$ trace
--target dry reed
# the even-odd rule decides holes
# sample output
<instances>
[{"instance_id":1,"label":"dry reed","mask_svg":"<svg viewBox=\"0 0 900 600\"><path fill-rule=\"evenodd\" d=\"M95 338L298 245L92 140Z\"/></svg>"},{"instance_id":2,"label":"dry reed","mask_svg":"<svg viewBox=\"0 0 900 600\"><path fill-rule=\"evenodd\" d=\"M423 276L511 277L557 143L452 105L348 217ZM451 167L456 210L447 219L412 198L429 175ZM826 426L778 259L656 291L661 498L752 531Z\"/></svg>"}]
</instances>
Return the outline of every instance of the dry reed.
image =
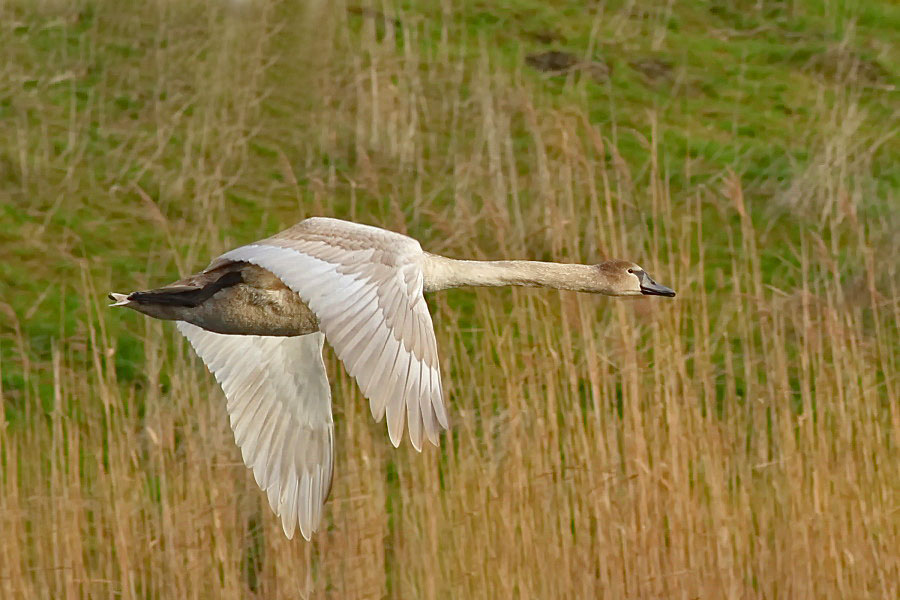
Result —
<instances>
[{"instance_id":1,"label":"dry reed","mask_svg":"<svg viewBox=\"0 0 900 600\"><path fill-rule=\"evenodd\" d=\"M26 95L1 155L19 177L13 203L31 199L16 260L44 286L58 284L57 308L28 288L30 311L6 297L1 342L9 351L0 372L20 374L20 386L0 391L0 592L3 598L119 597L400 598L897 598L900 592L898 351L897 265L878 253L888 225L868 220L849 176L864 180L866 165L843 154L842 177L806 190L801 211L827 206L815 228L788 212L772 218L801 224L792 238L761 219L737 174L720 172L701 185L673 192L654 118L641 174L619 154L610 125L592 123L583 104L544 102L519 70L499 69L478 39L453 47L446 31L424 51L427 26L402 16L400 30L320 2L291 17L292 9L260 3L228 12L213 5L159 1L119 15L113 3L99 5L92 25L56 59L24 56L42 93L77 83L76 69L129 39L139 51L111 60L92 93L64 106ZM234 447L220 390L170 325L105 310L104 292L165 282L228 247L272 232L310 214L334 215L408 231L432 251L459 256L591 261L607 256L631 257L680 293L676 299L624 301L542 290L466 290L431 296L453 428L437 449L392 448L355 387L329 352L337 426L337 471L325 528L311 543L286 539ZM138 119L106 110L112 99L133 95ZM138 344L133 373L122 358L124 334ZM49 3L40 10L69 20L79 15ZM44 339L28 335L29 326L47 319ZM75 80L50 82L70 67ZM93 147L98 130L109 149Z\"/></svg>"}]
</instances>

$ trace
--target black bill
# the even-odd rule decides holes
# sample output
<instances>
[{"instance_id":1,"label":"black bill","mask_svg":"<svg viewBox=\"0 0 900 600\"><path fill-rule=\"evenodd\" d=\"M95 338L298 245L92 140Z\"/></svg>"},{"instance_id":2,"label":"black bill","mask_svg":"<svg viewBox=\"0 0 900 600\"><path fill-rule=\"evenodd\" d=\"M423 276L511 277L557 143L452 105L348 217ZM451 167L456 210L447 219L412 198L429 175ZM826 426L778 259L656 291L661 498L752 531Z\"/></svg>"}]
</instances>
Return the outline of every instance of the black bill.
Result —
<instances>
[{"instance_id":1,"label":"black bill","mask_svg":"<svg viewBox=\"0 0 900 600\"><path fill-rule=\"evenodd\" d=\"M643 295L656 295L669 297L673 297L677 294L673 289L657 283L646 273L646 272L642 271L638 275L640 282L640 288Z\"/></svg>"}]
</instances>

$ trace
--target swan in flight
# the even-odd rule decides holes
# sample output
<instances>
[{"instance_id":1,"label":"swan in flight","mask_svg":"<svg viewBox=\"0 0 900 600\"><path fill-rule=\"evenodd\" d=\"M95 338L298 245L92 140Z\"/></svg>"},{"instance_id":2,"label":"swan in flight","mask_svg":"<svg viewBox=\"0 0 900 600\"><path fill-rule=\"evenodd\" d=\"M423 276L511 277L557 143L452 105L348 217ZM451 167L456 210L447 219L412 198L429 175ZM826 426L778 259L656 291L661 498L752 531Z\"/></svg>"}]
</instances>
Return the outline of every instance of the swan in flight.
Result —
<instances>
[{"instance_id":1,"label":"swan in flight","mask_svg":"<svg viewBox=\"0 0 900 600\"><path fill-rule=\"evenodd\" d=\"M223 388L235 440L274 512L280 517L285 535L291 539L297 526L307 541L320 524L323 505L330 491L333 471L333 426L330 390L322 357L323 342L328 341L367 399L376 422L386 417L389 438L398 447L406 424L413 447L420 451L424 437L436 446L440 429L448 429L435 334L423 293L465 286L536 286L620 296L675 296L675 291L657 283L639 266L628 261L612 260L593 265L524 261L481 261L457 260L426 252L415 239L389 230L330 218L309 218L271 237L229 251L214 260L204 271L158 289L109 296L115 303L158 319L173 320Z\"/></svg>"}]
</instances>

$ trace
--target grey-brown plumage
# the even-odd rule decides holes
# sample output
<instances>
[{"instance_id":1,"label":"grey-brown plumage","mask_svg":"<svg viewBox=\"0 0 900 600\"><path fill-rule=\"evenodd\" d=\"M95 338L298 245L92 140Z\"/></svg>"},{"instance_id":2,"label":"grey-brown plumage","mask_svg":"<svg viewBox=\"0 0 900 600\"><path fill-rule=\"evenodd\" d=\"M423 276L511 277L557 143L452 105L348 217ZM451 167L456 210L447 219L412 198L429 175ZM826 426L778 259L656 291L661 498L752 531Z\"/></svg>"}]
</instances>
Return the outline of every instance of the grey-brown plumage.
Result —
<instances>
[{"instance_id":1,"label":"grey-brown plumage","mask_svg":"<svg viewBox=\"0 0 900 600\"><path fill-rule=\"evenodd\" d=\"M417 451L425 438L437 445L439 431L449 426L443 397L437 347L430 313L422 293L463 286L539 286L619 296L654 295L674 296L675 292L654 282L640 267L628 261L607 261L593 266L527 261L464 261L427 253L414 238L375 227L326 218L311 218L269 238L224 253L202 272L159 289L128 294L110 294L115 306L125 306L159 319L174 320L222 386L236 441L289 538L298 526L306 539L317 529L333 473L333 430L329 387L320 351L326 339L369 401L374 419L386 418L390 440L397 447L406 428Z\"/></svg>"},{"instance_id":2,"label":"grey-brown plumage","mask_svg":"<svg viewBox=\"0 0 900 600\"><path fill-rule=\"evenodd\" d=\"M158 289L133 293L127 296L128 307L155 318L167 320L187 321L207 330L223 334L282 336L305 335L319 330L317 318L300 297L269 271L247 262L224 261L218 266L212 265L206 270ZM119 300L112 293L110 299Z\"/></svg>"}]
</instances>

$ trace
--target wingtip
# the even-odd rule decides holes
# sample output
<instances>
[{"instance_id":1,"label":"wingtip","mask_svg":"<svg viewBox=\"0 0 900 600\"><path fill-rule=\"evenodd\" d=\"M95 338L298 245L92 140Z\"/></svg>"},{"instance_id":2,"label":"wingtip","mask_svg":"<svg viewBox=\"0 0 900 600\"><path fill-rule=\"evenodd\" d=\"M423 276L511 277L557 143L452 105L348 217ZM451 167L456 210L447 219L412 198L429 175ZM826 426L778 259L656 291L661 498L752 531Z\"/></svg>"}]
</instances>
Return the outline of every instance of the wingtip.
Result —
<instances>
[{"instance_id":1,"label":"wingtip","mask_svg":"<svg viewBox=\"0 0 900 600\"><path fill-rule=\"evenodd\" d=\"M402 425L396 431L392 431L389 426L389 437L392 444L394 448L398 448L403 438L403 430Z\"/></svg>"},{"instance_id":2,"label":"wingtip","mask_svg":"<svg viewBox=\"0 0 900 600\"><path fill-rule=\"evenodd\" d=\"M129 295L125 294L115 293L109 293L108 298L114 302L108 306L110 307L123 306L130 304Z\"/></svg>"},{"instance_id":3,"label":"wingtip","mask_svg":"<svg viewBox=\"0 0 900 600\"><path fill-rule=\"evenodd\" d=\"M440 447L440 435L437 429L426 429L426 438L432 445L436 447Z\"/></svg>"},{"instance_id":4,"label":"wingtip","mask_svg":"<svg viewBox=\"0 0 900 600\"><path fill-rule=\"evenodd\" d=\"M282 517L281 518L282 529L285 536L288 540L292 540L294 536L295 532L297 528L297 520L291 516L285 515L278 515Z\"/></svg>"}]
</instances>

